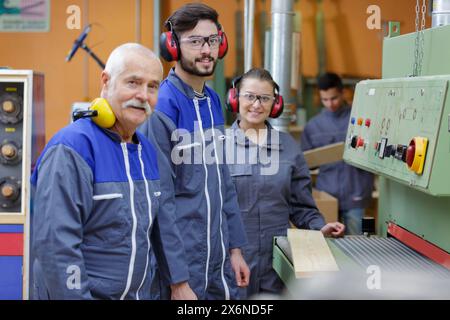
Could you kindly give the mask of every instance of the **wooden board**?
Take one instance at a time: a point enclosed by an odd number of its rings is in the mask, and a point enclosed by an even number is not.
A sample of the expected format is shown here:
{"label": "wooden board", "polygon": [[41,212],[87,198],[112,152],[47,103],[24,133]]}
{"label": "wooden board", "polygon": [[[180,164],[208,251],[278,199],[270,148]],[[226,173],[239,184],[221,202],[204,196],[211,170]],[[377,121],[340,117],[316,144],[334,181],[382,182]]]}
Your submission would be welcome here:
{"label": "wooden board", "polygon": [[326,164],[341,161],[343,157],[344,149],[344,142],[340,142],[332,144],[303,152],[304,156],[309,168],[314,168]]}
{"label": "wooden board", "polygon": [[318,273],[324,272],[339,271],[336,261],[322,233],[323,232],[312,230],[292,229],[288,229],[288,240],[290,245],[296,278],[310,277]]}

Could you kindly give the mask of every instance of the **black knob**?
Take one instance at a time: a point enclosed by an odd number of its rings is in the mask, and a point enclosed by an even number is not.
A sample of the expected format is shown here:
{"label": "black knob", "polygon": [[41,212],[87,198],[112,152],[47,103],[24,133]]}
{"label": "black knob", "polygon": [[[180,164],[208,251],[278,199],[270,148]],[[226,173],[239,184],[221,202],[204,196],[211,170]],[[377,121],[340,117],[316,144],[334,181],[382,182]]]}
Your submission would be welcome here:
{"label": "black knob", "polygon": [[395,146],[391,145],[387,145],[385,148],[384,153],[384,157],[387,157],[388,158],[394,155],[395,153]]}
{"label": "black knob", "polygon": [[398,144],[396,149],[395,156],[395,158],[401,161],[406,162],[406,156],[407,146]]}
{"label": "black knob", "polygon": [[391,151],[390,149],[391,153],[390,156],[391,156],[395,157],[396,153],[397,147],[398,146],[394,145],[392,146],[391,147]]}
{"label": "black knob", "polygon": [[353,136],[351,139],[350,145],[352,148],[356,148],[357,146],[358,137],[357,136]]}

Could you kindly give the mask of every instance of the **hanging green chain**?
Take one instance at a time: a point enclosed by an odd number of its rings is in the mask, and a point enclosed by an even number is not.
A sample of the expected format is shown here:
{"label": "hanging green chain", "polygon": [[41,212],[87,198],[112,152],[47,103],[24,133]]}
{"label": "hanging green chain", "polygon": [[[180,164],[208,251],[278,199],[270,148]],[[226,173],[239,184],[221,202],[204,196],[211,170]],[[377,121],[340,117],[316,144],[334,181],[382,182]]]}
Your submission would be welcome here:
{"label": "hanging green chain", "polygon": [[[415,42],[414,57],[413,72],[413,76],[417,76],[421,75],[423,58],[424,52],[423,54],[424,48],[424,31],[426,20],[425,21],[426,7],[426,0],[423,0],[422,8],[420,8],[419,0],[416,0],[416,5],[415,10],[416,14],[415,21],[415,29],[416,35]],[[420,19],[420,12],[421,14],[421,22]]]}
{"label": "hanging green chain", "polygon": [[420,34],[421,39],[420,42],[419,57],[418,70],[418,75],[421,75],[422,73],[422,67],[424,52],[424,31],[426,20],[425,21],[426,7],[426,0],[423,0],[422,11],[421,10],[422,16]]}

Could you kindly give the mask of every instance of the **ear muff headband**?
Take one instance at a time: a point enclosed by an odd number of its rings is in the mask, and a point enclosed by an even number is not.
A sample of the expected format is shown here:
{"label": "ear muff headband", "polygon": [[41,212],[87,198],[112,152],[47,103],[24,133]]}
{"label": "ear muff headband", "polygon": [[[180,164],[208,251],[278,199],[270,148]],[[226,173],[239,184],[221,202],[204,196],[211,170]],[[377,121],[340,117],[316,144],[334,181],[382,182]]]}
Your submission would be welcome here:
{"label": "ear muff headband", "polygon": [[218,33],[221,38],[221,42],[219,46],[218,58],[221,59],[223,59],[227,53],[228,51],[228,42],[227,37],[225,33],[222,29],[222,27],[219,23],[218,28]]}
{"label": "ear muff headband", "polygon": [[169,30],[167,32],[163,32],[160,36],[160,51],[163,58],[168,62],[175,61],[179,60],[181,53],[179,47],[179,42],[176,34],[173,30],[172,24],[170,20],[168,20]]}
{"label": "ear muff headband", "polygon": [[269,116],[272,118],[277,118],[282,114],[284,107],[284,100],[282,96],[282,95],[279,94],[279,88],[278,84],[274,82],[275,86],[275,99]]}
{"label": "ear muff headband", "polygon": [[236,86],[240,81],[242,78],[242,76],[241,76],[234,78],[232,81],[232,88],[230,88],[227,94],[227,97],[226,102],[227,108],[230,112],[237,113],[239,112],[239,99],[238,90]]}

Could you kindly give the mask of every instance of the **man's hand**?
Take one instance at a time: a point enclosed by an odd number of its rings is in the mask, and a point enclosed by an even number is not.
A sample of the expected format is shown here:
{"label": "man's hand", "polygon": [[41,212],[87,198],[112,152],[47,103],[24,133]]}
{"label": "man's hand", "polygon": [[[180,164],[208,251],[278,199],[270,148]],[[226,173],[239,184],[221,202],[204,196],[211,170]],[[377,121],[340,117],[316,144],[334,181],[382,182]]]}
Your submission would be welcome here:
{"label": "man's hand", "polygon": [[239,248],[235,248],[230,250],[230,259],[233,270],[235,274],[237,285],[240,287],[247,287],[249,283],[250,271],[243,257],[240,249]]}
{"label": "man's hand", "polygon": [[336,237],[341,237],[344,235],[345,227],[342,223],[336,222],[326,224],[320,231],[325,235],[323,236],[331,237],[333,237],[338,238]]}
{"label": "man's hand", "polygon": [[171,286],[171,299],[174,300],[198,300],[197,296],[196,295],[190,287],[187,281],[176,284],[172,285]]}

